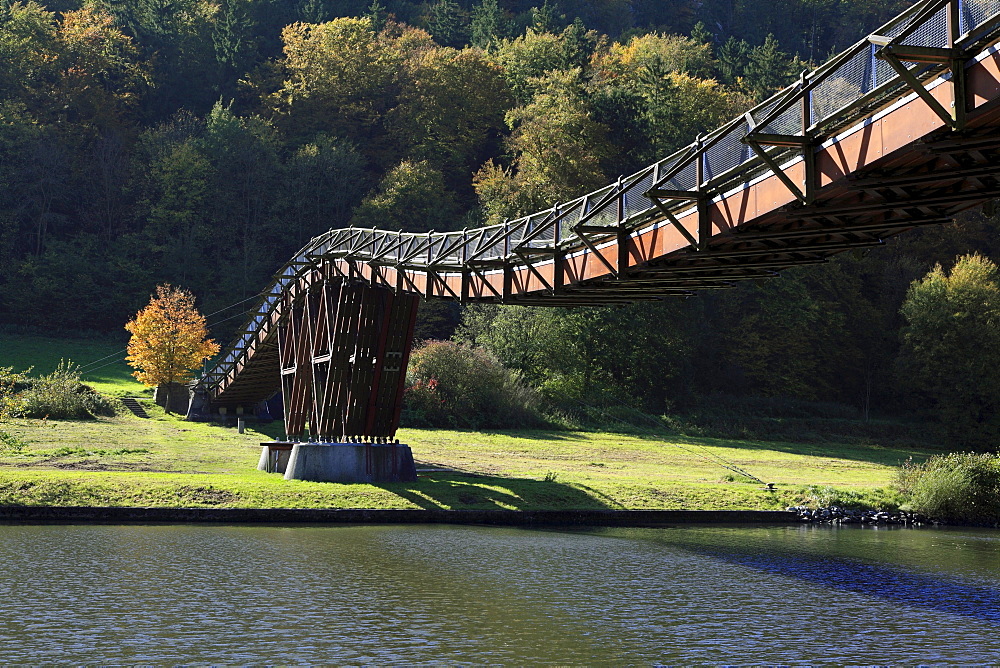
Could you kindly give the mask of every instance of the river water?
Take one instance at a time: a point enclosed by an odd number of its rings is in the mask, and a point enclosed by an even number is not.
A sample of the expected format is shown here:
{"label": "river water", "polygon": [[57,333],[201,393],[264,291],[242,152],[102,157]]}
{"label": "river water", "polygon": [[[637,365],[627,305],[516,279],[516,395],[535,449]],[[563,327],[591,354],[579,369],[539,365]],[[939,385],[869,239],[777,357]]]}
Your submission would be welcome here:
{"label": "river water", "polygon": [[3,663],[260,664],[675,664],[818,663],[831,664],[996,663],[1000,655],[1000,531],[968,529],[898,529],[787,527],[702,527],[563,531],[437,526],[289,527],[207,526],[12,526],[0,526],[0,659]]}

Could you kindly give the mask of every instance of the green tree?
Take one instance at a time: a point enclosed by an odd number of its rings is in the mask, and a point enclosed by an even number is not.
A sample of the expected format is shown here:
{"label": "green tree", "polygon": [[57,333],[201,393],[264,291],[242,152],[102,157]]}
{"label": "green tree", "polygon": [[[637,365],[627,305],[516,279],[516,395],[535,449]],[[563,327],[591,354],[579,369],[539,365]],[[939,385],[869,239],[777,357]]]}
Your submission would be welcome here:
{"label": "green tree", "polygon": [[159,259],[161,275],[174,275],[188,284],[205,285],[210,279],[213,264],[209,261],[213,226],[209,216],[215,170],[193,139],[177,144],[168,154],[151,164],[147,222],[144,231],[152,256]]}
{"label": "green tree", "polygon": [[666,401],[683,400],[687,388],[693,336],[692,324],[699,321],[691,308],[678,302],[665,302],[658,304],[642,304],[620,308],[534,308],[511,306],[471,306],[464,310],[456,338],[486,348],[506,366],[517,370],[552,401],[573,408],[580,401],[588,403],[623,403],[656,411],[664,411]]}
{"label": "green tree", "polygon": [[525,104],[530,101],[536,89],[539,78],[554,70],[563,69],[566,61],[566,50],[561,36],[548,33],[540,33],[529,29],[525,34],[514,39],[504,39],[499,42],[491,57],[502,69],[518,103]]}
{"label": "green tree", "polygon": [[758,102],[765,99],[780,89],[790,84],[803,68],[804,64],[780,50],[778,42],[772,34],[768,34],[764,42],[750,51],[747,58],[745,73],[746,78],[745,85],[751,94],[755,96]]}
{"label": "green tree", "polygon": [[413,159],[429,161],[447,174],[453,175],[468,188],[468,175],[496,150],[496,138],[505,127],[504,114],[511,104],[511,96],[501,70],[476,49],[433,48],[417,51],[405,60],[399,76],[400,92],[397,105],[387,113],[386,123],[390,137],[400,153]]}
{"label": "green tree", "polygon": [[44,111],[48,101],[48,97],[58,78],[61,47],[57,41],[57,27],[54,13],[48,11],[36,2],[30,1],[24,4],[18,3],[0,5],[0,100],[20,99],[30,110],[37,112]]}
{"label": "green tree", "polygon": [[212,42],[215,54],[215,59],[220,69],[219,83],[220,93],[230,96],[235,90],[236,77],[248,71],[255,55],[256,50],[253,19],[250,12],[251,8],[249,0],[221,0],[212,25]]}
{"label": "green tree", "polygon": [[247,295],[252,286],[263,282],[289,247],[281,245],[284,240],[280,221],[274,215],[279,193],[278,185],[282,181],[278,153],[281,137],[270,122],[258,116],[240,117],[227,106],[217,103],[206,118],[204,135],[198,145],[213,167],[212,194],[209,211],[219,245],[218,257],[229,263],[228,271],[219,275],[220,284],[227,286],[235,294]]}
{"label": "green tree", "polygon": [[842,339],[843,315],[835,307],[819,299],[800,272],[786,274],[777,280],[749,282],[717,298],[721,330],[716,354],[724,364],[719,370],[727,380],[728,391],[763,396],[788,396],[811,400],[830,398],[829,376],[825,367],[824,348]]}
{"label": "green tree", "polygon": [[[378,32],[382,31],[386,26],[388,19],[388,14],[385,7],[380,0],[373,0],[368,7],[364,17],[369,19],[374,30]],[[312,21],[315,23],[323,22],[322,20]]]}
{"label": "green tree", "polygon": [[544,0],[542,7],[531,7],[531,29],[539,33],[549,33],[556,34],[560,32],[565,24],[565,16],[560,14],[557,1]]}
{"label": "green tree", "polygon": [[453,196],[446,188],[442,174],[425,161],[404,161],[388,172],[381,181],[376,192],[365,198],[355,211],[351,224],[356,227],[391,229],[399,229],[410,232],[445,231],[457,227],[457,209]]}
{"label": "green tree", "polygon": [[477,174],[475,181],[477,191],[488,213],[495,219],[521,215],[565,201],[605,185],[608,179],[601,169],[601,161],[613,151],[606,138],[606,128],[593,119],[584,92],[579,69],[567,71],[553,71],[538,81],[539,91],[530,103],[507,113],[507,123],[513,129],[508,145],[515,157],[512,169],[505,169],[492,162],[487,163]]}
{"label": "green tree", "polygon": [[690,143],[697,135],[711,130],[750,106],[750,101],[743,95],[734,92],[711,79],[700,79],[681,73],[667,73],[650,67],[644,73],[638,89],[644,103],[641,118],[649,143],[650,152],[646,156],[648,162],[661,158]]}
{"label": "green tree", "polygon": [[437,0],[429,6],[426,24],[427,29],[437,42],[443,46],[459,47],[464,44],[467,38],[466,17],[457,3],[453,0]]}
{"label": "green tree", "polygon": [[713,36],[711,32],[707,27],[704,22],[698,21],[692,28],[690,35],[691,40],[699,44],[711,45],[713,41]]}
{"label": "green tree", "polygon": [[751,49],[749,44],[745,40],[729,37],[718,49],[718,68],[721,81],[731,85],[739,82],[745,73]]}
{"label": "green tree", "polygon": [[218,78],[212,33],[212,19],[217,7],[199,0],[93,0],[93,5],[115,17],[115,24],[134,40],[145,60],[152,65],[150,77],[152,83],[144,100],[144,109],[147,118],[156,121],[168,118],[182,107],[203,114],[218,97]]}
{"label": "green tree", "polygon": [[283,29],[284,57],[279,63],[286,75],[279,90],[265,97],[278,115],[278,122],[289,129],[289,136],[309,138],[319,131],[359,140],[372,137],[385,112],[392,104],[394,97],[393,81],[399,66],[400,53],[392,50],[376,33],[369,19],[341,18],[320,25],[294,24]]}
{"label": "green tree", "polygon": [[922,279],[912,283],[901,310],[906,322],[903,332],[902,370],[904,382],[931,402],[937,417],[959,444],[995,444],[1000,431],[1000,396],[995,389],[1000,386],[1000,274],[994,262],[978,255],[960,257],[949,274],[938,264]]}
{"label": "green tree", "polygon": [[349,142],[321,134],[312,141],[300,146],[287,160],[285,195],[287,202],[283,208],[291,214],[292,226],[286,229],[286,236],[294,236],[294,247],[299,248],[310,238],[331,228],[345,226],[348,222],[351,211],[359,202],[364,192],[364,159]]}
{"label": "green tree", "polygon": [[561,36],[562,38],[564,55],[562,67],[567,69],[577,67],[586,70],[597,47],[599,39],[596,31],[588,31],[581,19],[578,17],[564,29]]}
{"label": "green tree", "polygon": [[474,7],[471,14],[470,33],[471,45],[488,50],[496,45],[497,41],[508,36],[512,30],[510,22],[497,0],[483,0]]}
{"label": "green tree", "polygon": [[602,55],[597,65],[598,83],[636,82],[641,77],[643,72],[653,69],[661,76],[670,73],[683,73],[701,79],[710,78],[715,66],[710,46],[679,35],[662,35],[655,32],[633,37],[626,43],[613,43]]}
{"label": "green tree", "polygon": [[62,14],[57,35],[63,51],[59,86],[53,103],[63,109],[62,120],[93,126],[104,133],[130,130],[137,118],[140,103],[149,83],[148,72],[132,39],[118,28],[110,14],[90,7]]}

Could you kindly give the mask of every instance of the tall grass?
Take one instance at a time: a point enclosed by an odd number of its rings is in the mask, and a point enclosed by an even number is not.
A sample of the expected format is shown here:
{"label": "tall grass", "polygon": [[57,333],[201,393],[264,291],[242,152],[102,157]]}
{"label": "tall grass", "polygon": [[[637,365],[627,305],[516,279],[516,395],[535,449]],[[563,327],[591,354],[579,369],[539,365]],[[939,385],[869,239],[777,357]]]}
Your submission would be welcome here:
{"label": "tall grass", "polygon": [[950,523],[970,524],[994,526],[1000,524],[1000,456],[992,453],[952,453],[944,455],[934,455],[925,464],[915,465],[908,462],[899,470],[897,482],[901,492],[909,498],[903,509],[916,511],[934,520]]}

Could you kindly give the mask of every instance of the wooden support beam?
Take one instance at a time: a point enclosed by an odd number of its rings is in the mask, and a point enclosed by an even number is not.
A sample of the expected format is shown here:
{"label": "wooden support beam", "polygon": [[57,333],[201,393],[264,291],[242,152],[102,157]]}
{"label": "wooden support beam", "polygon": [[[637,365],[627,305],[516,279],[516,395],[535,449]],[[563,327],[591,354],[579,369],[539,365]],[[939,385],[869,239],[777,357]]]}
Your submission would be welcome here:
{"label": "wooden support beam", "polygon": [[947,110],[900,60],[898,56],[887,46],[878,52],[875,56],[889,63],[889,64],[903,80],[928,106],[946,125],[954,130],[961,130],[952,111]]}
{"label": "wooden support beam", "polygon": [[751,233],[737,231],[734,235],[728,238],[738,242],[781,240],[809,237],[851,234],[904,229],[942,224],[952,221],[948,218],[934,217],[922,219],[906,219],[894,221],[883,221],[860,225],[820,227],[782,231]]}
{"label": "wooden support beam", "polygon": [[663,188],[652,188],[644,194],[648,197],[664,200],[683,200],[694,201],[701,197],[700,193],[693,191],[682,190]]}
{"label": "wooden support beam", "polygon": [[811,141],[810,137],[806,136],[774,134],[753,132],[741,139],[741,143],[752,145],[800,148],[810,145]]}
{"label": "wooden support beam", "polygon": [[712,252],[711,256],[720,258],[763,257],[775,255],[791,255],[804,253],[809,254],[831,252],[837,252],[850,249],[880,245],[884,243],[881,239],[873,239],[869,241],[845,242],[811,244],[799,247],[765,248]]}

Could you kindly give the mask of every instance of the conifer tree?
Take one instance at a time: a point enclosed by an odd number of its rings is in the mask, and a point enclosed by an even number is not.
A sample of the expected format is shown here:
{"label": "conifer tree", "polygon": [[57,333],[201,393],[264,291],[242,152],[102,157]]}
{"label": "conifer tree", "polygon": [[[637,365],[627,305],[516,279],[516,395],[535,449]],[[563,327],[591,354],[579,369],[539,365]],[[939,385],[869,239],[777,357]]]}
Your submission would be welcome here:
{"label": "conifer tree", "polygon": [[483,0],[480,4],[474,7],[471,14],[470,35],[472,45],[484,49],[490,48],[497,40],[507,37],[510,31],[509,21],[505,17],[504,13],[497,0]]}

